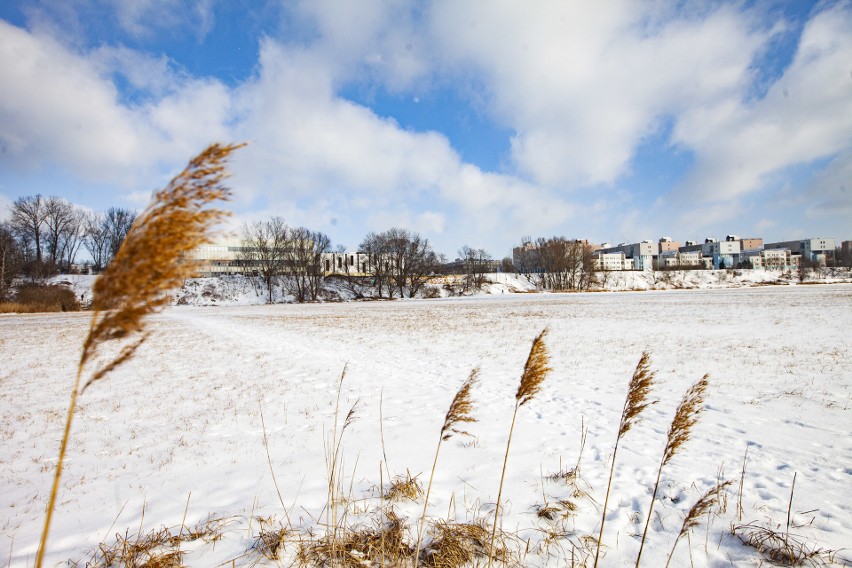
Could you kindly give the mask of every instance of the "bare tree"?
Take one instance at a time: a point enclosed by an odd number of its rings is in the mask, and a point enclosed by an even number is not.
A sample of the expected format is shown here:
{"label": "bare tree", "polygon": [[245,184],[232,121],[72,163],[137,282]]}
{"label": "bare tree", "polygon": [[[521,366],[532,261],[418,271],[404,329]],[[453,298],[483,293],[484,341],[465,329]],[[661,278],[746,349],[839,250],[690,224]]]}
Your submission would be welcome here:
{"label": "bare tree", "polygon": [[43,268],[42,232],[45,222],[45,214],[44,199],[38,194],[34,196],[20,197],[13,202],[10,208],[11,214],[11,227],[22,244],[32,246],[35,256],[31,260],[28,272],[33,276],[41,276]]}
{"label": "bare tree", "polygon": [[577,239],[567,239],[563,237],[553,237],[548,239],[542,238],[537,239],[535,248],[541,269],[540,282],[542,287],[553,290],[588,290],[595,281],[596,266],[592,247],[585,241]]}
{"label": "bare tree", "polygon": [[[77,253],[82,243],[82,238],[85,231],[85,216],[84,212],[65,199],[51,196],[44,200],[45,216],[45,228],[43,238],[49,258],[48,268],[52,270],[56,269],[68,272],[74,262]],[[135,218],[135,213],[130,213],[131,218]]]}
{"label": "bare tree", "polygon": [[4,301],[12,281],[19,272],[21,268],[22,257],[21,253],[20,246],[16,239],[11,225],[3,221],[0,225],[0,301]]}
{"label": "bare tree", "polygon": [[367,269],[365,272],[369,273],[372,279],[372,285],[376,288],[378,297],[383,298],[383,289],[387,288],[388,295],[389,299],[394,297],[394,289],[391,282],[391,263],[390,250],[385,233],[378,234],[371,232],[366,235],[359,248],[362,250],[367,258]]}
{"label": "bare tree", "polygon": [[504,273],[515,273],[518,271],[513,262],[512,258],[507,256],[502,259],[500,266],[500,271]]}
{"label": "bare tree", "polygon": [[285,269],[286,255],[290,231],[283,219],[279,217],[273,217],[269,220],[245,224],[242,231],[242,250],[239,260],[247,268],[263,277],[268,293],[268,303],[273,303],[273,286]]}
{"label": "bare tree", "polygon": [[104,227],[108,236],[108,245],[109,257],[105,264],[108,264],[117,253],[131,228],[137,216],[136,212],[128,209],[111,207],[107,211],[103,219]]}
{"label": "bare tree", "polygon": [[75,208],[71,220],[66,227],[62,239],[61,255],[60,262],[69,273],[76,260],[77,253],[82,245],[86,232],[86,220],[87,216],[85,211]]}
{"label": "bare tree", "polygon": [[433,250],[427,239],[422,238],[418,233],[396,228],[392,228],[386,232],[391,262],[391,275],[401,298],[407,293],[408,297],[414,297],[426,282],[439,268],[441,260]]}
{"label": "bare tree", "polygon": [[84,214],[83,220],[84,230],[83,245],[89,252],[93,262],[93,270],[97,273],[101,271],[106,265],[109,259],[109,236],[103,214],[91,212]]}
{"label": "bare tree", "polygon": [[287,269],[289,274],[288,285],[298,302],[303,302],[307,300],[317,301],[323,280],[322,254],[331,250],[330,238],[321,232],[315,232],[303,227],[290,230],[289,237],[290,241],[285,249],[285,258]]}
{"label": "bare tree", "polygon": [[460,258],[462,262],[464,274],[463,291],[480,290],[485,281],[485,275],[489,272],[491,265],[493,259],[489,253],[483,249],[474,249],[465,244],[458,252]]}

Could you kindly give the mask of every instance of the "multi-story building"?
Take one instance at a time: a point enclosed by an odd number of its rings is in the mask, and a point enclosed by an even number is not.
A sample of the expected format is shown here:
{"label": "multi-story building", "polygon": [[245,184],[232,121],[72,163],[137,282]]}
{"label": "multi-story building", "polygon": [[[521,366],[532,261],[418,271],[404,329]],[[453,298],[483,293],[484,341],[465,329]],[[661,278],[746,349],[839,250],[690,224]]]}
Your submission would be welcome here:
{"label": "multi-story building", "polygon": [[679,250],[669,251],[660,253],[657,260],[657,267],[661,269],[670,268],[707,268],[710,260],[703,257],[701,251],[683,252]]}
{"label": "multi-story building", "polygon": [[658,254],[662,254],[668,252],[677,252],[680,246],[680,243],[674,241],[669,237],[663,237],[659,239],[658,248]]}
{"label": "multi-story building", "polygon": [[[240,237],[222,237],[211,243],[199,246],[190,253],[187,258],[195,264],[195,272],[200,276],[216,276],[232,274],[249,274],[257,272],[258,268],[248,257],[246,248]],[[341,253],[321,253],[321,264],[324,275],[365,275],[369,268],[366,254],[359,252],[345,252]]]}
{"label": "multi-story building", "polygon": [[622,243],[614,247],[602,248],[598,252],[604,254],[617,253],[622,252],[626,258],[632,261],[632,269],[637,270],[653,270],[653,260],[658,256],[658,249],[657,245],[649,240],[645,240],[638,243],[626,244],[628,243]]}
{"label": "multi-story building", "polygon": [[790,249],[764,249],[760,250],[748,250],[741,253],[741,263],[747,264],[756,269],[762,268],[768,270],[784,270],[794,268],[798,266],[799,255],[792,255]]}
{"label": "multi-story building", "polygon": [[622,251],[617,252],[605,253],[598,250],[594,255],[596,262],[596,267],[598,270],[613,271],[631,270],[633,266],[633,259],[628,259]]}
{"label": "multi-story building", "polygon": [[741,251],[739,238],[734,235],[728,235],[725,241],[719,241],[714,238],[708,238],[702,246],[701,251],[703,256],[711,258],[712,266],[714,269],[727,268],[734,268],[739,262],[739,256]]}
{"label": "multi-story building", "polygon": [[764,246],[765,249],[789,249],[793,255],[799,255],[806,260],[813,261],[825,264],[827,259],[834,257],[835,251],[835,239],[817,237],[790,241],[767,243]]}
{"label": "multi-story building", "polygon": [[764,248],[763,243],[763,238],[758,238],[752,237],[750,238],[744,238],[740,239],[741,246],[741,250],[743,251],[760,250]]}

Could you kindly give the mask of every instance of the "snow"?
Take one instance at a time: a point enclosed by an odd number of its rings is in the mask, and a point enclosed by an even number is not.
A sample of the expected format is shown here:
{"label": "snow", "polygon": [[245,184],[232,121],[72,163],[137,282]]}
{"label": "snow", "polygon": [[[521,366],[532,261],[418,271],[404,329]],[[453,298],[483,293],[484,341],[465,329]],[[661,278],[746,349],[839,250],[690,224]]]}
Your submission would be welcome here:
{"label": "snow", "polygon": [[[532,339],[547,326],[552,372],[538,396],[520,410],[509,457],[501,529],[516,535],[520,562],[528,566],[564,566],[585,535],[597,537],[610,460],[628,382],[642,351],[650,352],[657,378],[651,396],[658,401],[620,442],[604,534],[604,566],[633,565],[669,423],[683,392],[707,372],[711,377],[706,409],[686,446],[665,469],[642,560],[644,566],[664,566],[687,510],[720,477],[733,480],[724,511],[716,511],[678,544],[672,566],[759,566],[762,557],[730,534],[732,524],[753,522],[784,530],[794,473],[793,532],[825,551],[851,547],[852,518],[852,284],[737,287],[619,293],[530,294],[496,293],[518,287],[508,280],[475,297],[381,302],[257,305],[250,287],[218,298],[230,306],[172,306],[148,321],[153,334],[132,360],[81,395],[45,565],[88,559],[92,548],[120,533],[182,525],[193,526],[215,512],[230,519],[221,542],[187,544],[184,562],[191,566],[277,564],[248,554],[261,516],[284,519],[263,446],[262,409],[272,464],[294,530],[322,534],[328,492],[323,443],[333,425],[338,385],[344,366],[340,414],[355,406],[356,416],[342,438],[344,486],[356,508],[347,523],[369,522],[380,479],[409,472],[426,485],[443,416],[454,394],[473,368],[481,368],[471,439],[456,436],[443,445],[429,502],[429,517],[491,521],[518,383]],[[80,346],[88,329],[89,313],[0,315],[0,565],[30,566],[34,560]],[[537,517],[535,507],[569,498],[570,487],[547,477],[578,462],[587,499],[579,498],[574,516],[562,522]],[[422,502],[395,504],[415,534]],[[742,495],[742,521],[737,514],[740,475],[748,448]],[[545,551],[546,532],[566,533]],[[287,544],[282,565],[290,565],[296,544]],[[850,552],[841,550],[834,561],[849,563]],[[581,430],[588,430],[581,455]]]}

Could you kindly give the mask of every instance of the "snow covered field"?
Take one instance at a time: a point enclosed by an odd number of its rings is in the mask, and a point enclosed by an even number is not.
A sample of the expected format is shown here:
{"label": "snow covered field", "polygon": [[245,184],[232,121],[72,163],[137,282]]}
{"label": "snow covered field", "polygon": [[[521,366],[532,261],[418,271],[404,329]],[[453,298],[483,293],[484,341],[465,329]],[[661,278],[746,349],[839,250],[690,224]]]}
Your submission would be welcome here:
{"label": "snow covered field", "polygon": [[[565,566],[597,537],[611,453],[629,379],[642,352],[649,351],[658,376],[650,397],[659,400],[621,441],[604,535],[604,566],[633,566],[668,426],[683,392],[705,373],[711,374],[706,409],[684,450],[663,471],[662,486],[642,559],[643,566],[664,566],[688,508],[721,477],[733,480],[724,510],[714,512],[677,545],[672,566],[758,566],[762,557],[731,534],[731,524],[755,523],[784,532],[794,475],[791,532],[817,549],[841,550],[831,557],[842,566],[852,555],[852,313],[852,284],[703,290],[570,294],[512,294],[434,300],[225,307],[172,307],[150,320],[154,334],[133,360],[82,394],[49,547],[47,566],[88,559],[93,548],[121,533],[170,527],[194,526],[213,513],[226,520],[221,541],[183,544],[187,566],[277,564],[249,551],[260,527],[257,517],[285,519],[264,450],[261,408],[268,435],[269,454],[293,530],[280,564],[291,565],[298,539],[323,532],[327,495],[324,438],[333,426],[338,383],[345,364],[340,413],[355,405],[355,418],[341,439],[350,524],[373,522],[380,480],[409,472],[426,485],[443,416],[455,392],[475,366],[482,370],[475,393],[477,422],[468,428],[475,438],[454,437],[442,447],[429,507],[429,516],[465,522],[492,519],[517,384],[533,338],[547,326],[552,372],[538,396],[520,411],[508,462],[502,525],[524,566]],[[35,554],[80,345],[88,329],[89,314],[0,315],[0,566],[31,566]],[[550,476],[574,467],[578,461],[585,497],[577,497],[574,514],[549,520],[538,516],[539,507],[572,497],[569,485]],[[421,501],[394,503],[415,539]],[[741,521],[738,517],[739,484],[746,449]],[[588,429],[581,455],[581,429]]]}

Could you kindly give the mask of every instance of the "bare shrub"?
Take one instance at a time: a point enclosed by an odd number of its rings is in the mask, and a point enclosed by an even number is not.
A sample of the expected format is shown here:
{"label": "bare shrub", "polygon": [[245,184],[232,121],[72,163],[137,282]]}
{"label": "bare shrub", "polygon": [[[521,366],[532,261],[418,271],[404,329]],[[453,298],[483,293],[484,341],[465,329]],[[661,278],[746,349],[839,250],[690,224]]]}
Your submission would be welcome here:
{"label": "bare shrub", "polygon": [[27,312],[53,312],[80,311],[81,307],[74,293],[65,286],[55,285],[42,285],[31,284],[20,286],[17,291],[15,303],[26,307]]}

